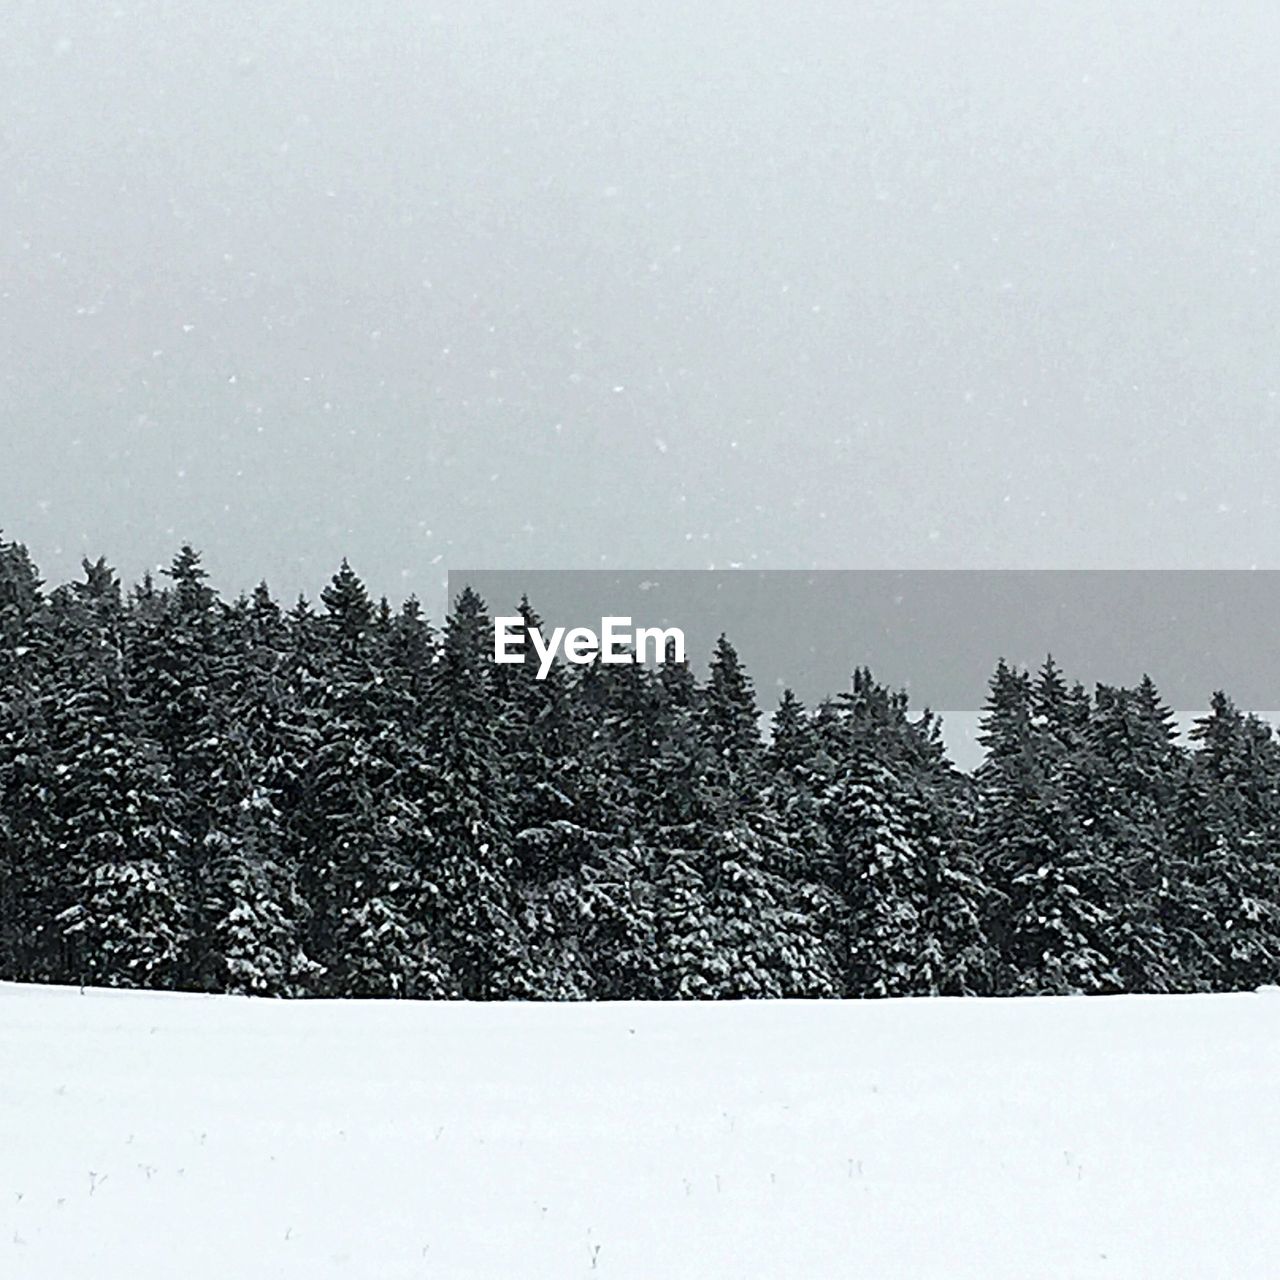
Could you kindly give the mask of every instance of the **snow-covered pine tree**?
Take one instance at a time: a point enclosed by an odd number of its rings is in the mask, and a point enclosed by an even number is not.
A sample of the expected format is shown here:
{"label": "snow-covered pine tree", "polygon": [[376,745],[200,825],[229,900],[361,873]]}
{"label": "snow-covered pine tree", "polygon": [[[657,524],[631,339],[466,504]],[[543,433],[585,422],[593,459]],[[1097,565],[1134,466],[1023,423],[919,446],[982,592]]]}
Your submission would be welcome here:
{"label": "snow-covered pine tree", "polygon": [[61,867],[59,909],[53,921],[63,944],[56,973],[49,977],[107,986],[175,987],[185,976],[189,912],[178,802],[168,775],[153,745],[143,735],[140,708],[129,696],[123,670],[121,600],[115,576],[102,561],[85,565],[86,581],[55,595],[55,628],[64,640],[49,713],[53,795],[48,815],[50,848]]}
{"label": "snow-covered pine tree", "polygon": [[712,656],[710,681],[699,697],[676,700],[679,751],[686,753],[692,785],[687,796],[687,817],[677,808],[658,834],[663,846],[656,913],[660,961],[666,994],[682,998],[760,998],[832,994],[831,969],[816,922],[803,911],[801,900],[782,873],[789,855],[776,816],[766,803],[764,759],[754,692],[731,644],[722,635]]}
{"label": "snow-covered pine tree", "polygon": [[821,776],[816,791],[831,850],[828,882],[840,901],[833,936],[837,941],[845,992],[857,996],[979,989],[989,968],[989,950],[980,921],[987,896],[969,841],[960,831],[966,787],[944,756],[940,721],[929,710],[913,717],[907,692],[885,688],[866,667],[855,670],[850,689],[821,710],[811,729],[818,747],[811,766]]}
{"label": "snow-covered pine tree", "polygon": [[1195,748],[1178,805],[1177,855],[1182,885],[1182,915],[1188,926],[1181,935],[1197,952],[1185,960],[1189,969],[1200,972],[1200,985],[1211,990],[1246,990],[1280,981],[1280,752],[1270,727],[1255,716],[1243,714],[1223,692],[1214,693],[1209,713],[1197,721],[1191,733]]}
{"label": "snow-covered pine tree", "polygon": [[439,655],[438,637],[434,628],[424,614],[417,596],[410,596],[389,624],[383,646],[383,664],[391,695],[395,699],[397,719],[404,725],[420,729],[427,710],[435,665]]}
{"label": "snow-covered pine tree", "polygon": [[784,853],[779,869],[800,912],[811,921],[819,939],[816,959],[826,973],[822,986],[833,994],[843,992],[844,970],[839,958],[843,901],[836,887],[835,858],[824,817],[822,798],[836,766],[821,746],[819,736],[806,709],[790,689],[785,689],[772,719],[770,740],[767,748],[765,798],[777,821]]}
{"label": "snow-covered pine tree", "polygon": [[432,836],[430,878],[435,890],[429,906],[429,939],[447,963],[456,992],[468,999],[495,999],[511,995],[527,965],[527,941],[518,918],[511,825],[512,800],[502,755],[504,744],[494,686],[491,625],[482,600],[468,587],[459,596],[446,623],[431,718],[431,791],[426,817]]}
{"label": "snow-covered pine tree", "polygon": [[1146,677],[1137,689],[1097,685],[1090,724],[1090,745],[1095,767],[1089,775],[1087,793],[1080,798],[1084,822],[1110,868],[1117,895],[1108,949],[1114,957],[1123,990],[1130,992],[1164,992],[1188,987],[1178,959],[1183,946],[1176,941],[1183,927],[1179,875],[1167,821],[1186,764],[1175,744],[1171,714],[1163,705],[1153,683]]}
{"label": "snow-covered pine tree", "polygon": [[163,574],[171,580],[168,589],[157,591],[149,578],[135,594],[135,607],[127,611],[124,620],[126,678],[142,717],[143,733],[158,746],[159,760],[173,794],[185,850],[183,876],[188,889],[190,940],[181,985],[195,989],[216,989],[210,925],[204,912],[211,892],[209,854],[230,839],[229,829],[235,825],[234,804],[228,793],[236,780],[222,776],[229,763],[226,741],[226,709],[232,685],[240,673],[224,651],[223,614],[197,551],[184,543]]}
{"label": "snow-covered pine tree", "polygon": [[929,872],[924,853],[910,829],[896,778],[888,767],[860,750],[846,761],[824,793],[823,804],[833,852],[833,870],[842,906],[838,928],[845,995],[857,997],[919,994],[922,980],[916,966],[923,952],[922,935]]}
{"label": "snow-covered pine tree", "polygon": [[659,807],[659,750],[663,738],[662,703],[652,674],[639,664],[608,666],[597,663],[582,667],[572,692],[574,705],[582,717],[579,745],[583,763],[579,793],[583,829],[597,837],[580,862],[579,879],[582,948],[593,977],[595,999],[653,999],[660,992],[655,921],[655,884],[659,855],[653,839],[654,817]]}
{"label": "snow-covered pine tree", "polygon": [[203,909],[210,989],[233,994],[283,996],[305,993],[314,968],[302,948],[300,920],[303,915],[294,884],[279,850],[279,820],[272,801],[264,792],[256,792],[241,799],[237,823],[229,827],[220,823],[207,842],[207,894]]}
{"label": "snow-covered pine tree", "polygon": [[336,996],[445,995],[450,988],[439,954],[429,943],[421,911],[423,847],[429,844],[417,737],[411,739],[412,724],[403,689],[385,679],[382,656],[394,628],[385,610],[381,624],[362,582],[345,560],[321,596],[328,615],[311,635],[319,650],[311,690],[315,748],[299,813],[303,845],[300,862],[301,885],[310,909],[307,955],[324,970],[319,989]]}
{"label": "snow-covered pine tree", "polygon": [[32,977],[37,968],[36,937],[48,916],[52,900],[52,876],[43,824],[50,764],[44,712],[50,704],[48,693],[52,647],[41,581],[25,547],[0,539],[0,977],[15,981]]}
{"label": "snow-covered pine tree", "polygon": [[974,837],[974,795],[971,787],[960,782],[949,788],[928,789],[917,782],[913,793],[907,797],[908,826],[923,850],[927,875],[925,905],[920,932],[919,987],[923,994],[947,996],[991,994],[994,990],[997,959],[985,926],[992,892],[983,875]]}
{"label": "snow-covered pine tree", "polygon": [[596,985],[584,938],[583,871],[593,851],[607,844],[607,834],[589,829],[583,803],[585,743],[572,705],[573,689],[566,669],[557,661],[539,679],[529,636],[543,624],[526,597],[519,604],[520,628],[528,661],[494,667],[494,699],[502,745],[503,772],[509,790],[514,886],[519,924],[527,943],[523,963],[516,976],[516,992],[531,999],[579,999],[591,997]]}
{"label": "snow-covered pine tree", "polygon": [[[654,921],[660,988],[666,998],[733,998],[742,994],[737,965],[728,955],[729,932],[738,931],[731,918],[727,931],[722,915],[729,902],[712,903],[719,887],[719,858],[734,855],[733,841],[722,838],[722,829],[736,820],[710,775],[715,755],[699,725],[701,693],[687,662],[677,662],[669,650],[657,677],[659,744],[642,817],[647,838],[656,850]],[[748,869],[759,864],[758,845],[746,843]],[[752,971],[745,976],[754,983],[758,977]]]}
{"label": "snow-covered pine tree", "polygon": [[308,912],[297,886],[297,862],[289,842],[289,796],[307,769],[285,677],[287,638],[283,618],[264,583],[249,600],[240,599],[227,610],[220,647],[233,678],[219,681],[215,732],[206,752],[217,812],[207,826],[202,852],[204,893],[200,901],[203,977],[210,989],[271,996],[306,993],[317,975],[317,966],[305,955],[304,940]]}
{"label": "snow-covered pine tree", "polygon": [[939,718],[928,709],[913,717],[907,692],[880,684],[866,666],[854,670],[849,689],[821,706],[813,725],[820,747],[839,764],[858,756],[878,760],[900,778],[928,776],[943,766],[945,755]]}
{"label": "snow-covered pine tree", "polygon": [[977,773],[978,797],[977,836],[984,879],[993,891],[987,929],[1000,954],[997,991],[1009,994],[1097,993],[1118,990],[1120,981],[1108,942],[1113,933],[1116,888],[1097,842],[1091,839],[1077,812],[1081,759],[1063,743],[1062,726],[1071,711],[1059,722],[1048,709],[1058,706],[1054,668],[1038,684],[1001,662],[995,671],[980,736],[989,753]]}
{"label": "snow-covered pine tree", "polygon": [[13,659],[24,640],[24,635],[31,620],[43,610],[44,600],[39,572],[24,545],[7,541],[0,535],[0,680],[5,677],[4,665]]}

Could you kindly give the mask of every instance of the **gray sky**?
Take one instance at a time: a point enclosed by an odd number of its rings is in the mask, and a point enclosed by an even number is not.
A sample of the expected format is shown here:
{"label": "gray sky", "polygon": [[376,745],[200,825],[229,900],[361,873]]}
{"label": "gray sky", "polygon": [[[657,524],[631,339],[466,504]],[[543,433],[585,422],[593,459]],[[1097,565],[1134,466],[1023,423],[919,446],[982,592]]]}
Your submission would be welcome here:
{"label": "gray sky", "polygon": [[1273,493],[1280,439],[1280,94],[1275,93],[1280,7],[1259,3],[679,3],[345,3],[8,0],[0,44],[0,522],[57,580],[71,574],[82,552],[105,553],[131,577],[190,538],[227,591],[266,575],[285,593],[318,587],[344,553],[377,590],[435,596],[447,567],[1239,567],[1280,564],[1280,511]]}

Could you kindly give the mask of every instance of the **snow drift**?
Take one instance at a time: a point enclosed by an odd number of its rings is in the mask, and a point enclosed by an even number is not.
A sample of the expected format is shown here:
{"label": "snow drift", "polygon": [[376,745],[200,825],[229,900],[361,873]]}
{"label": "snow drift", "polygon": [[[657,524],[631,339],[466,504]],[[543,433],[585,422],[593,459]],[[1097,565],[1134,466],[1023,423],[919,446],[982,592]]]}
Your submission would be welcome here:
{"label": "snow drift", "polygon": [[0,1276],[62,1280],[453,1277],[537,1278],[958,1277],[1233,1277],[1275,1276],[1280,1240],[1273,1195],[1280,1184],[1280,998],[1270,995],[1059,999],[563,1006],[296,1002],[37,988],[0,985]]}

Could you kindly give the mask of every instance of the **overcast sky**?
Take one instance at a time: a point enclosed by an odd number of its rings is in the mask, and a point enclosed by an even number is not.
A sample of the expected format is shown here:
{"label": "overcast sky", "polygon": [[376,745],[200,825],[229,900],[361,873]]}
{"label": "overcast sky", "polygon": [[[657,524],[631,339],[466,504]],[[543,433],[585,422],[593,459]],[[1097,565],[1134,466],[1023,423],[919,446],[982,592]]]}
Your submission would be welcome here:
{"label": "overcast sky", "polygon": [[345,553],[378,591],[434,595],[447,567],[1072,567],[1280,565],[1280,267],[1280,7],[1272,3],[774,3],[354,3],[8,0],[0,40],[0,522],[59,580],[87,553],[105,552],[130,577],[191,539],[228,591],[267,575],[284,592],[316,589]]}

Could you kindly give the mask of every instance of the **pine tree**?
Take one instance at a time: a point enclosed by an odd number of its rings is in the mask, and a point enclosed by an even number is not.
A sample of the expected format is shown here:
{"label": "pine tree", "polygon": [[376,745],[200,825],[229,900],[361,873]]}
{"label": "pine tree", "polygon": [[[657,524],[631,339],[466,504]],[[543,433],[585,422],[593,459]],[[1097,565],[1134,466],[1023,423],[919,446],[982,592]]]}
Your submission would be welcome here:
{"label": "pine tree", "polygon": [[923,852],[910,831],[895,777],[888,768],[868,756],[857,755],[844,767],[823,796],[834,854],[836,885],[843,903],[839,927],[845,992],[853,996],[885,996],[917,994],[922,982],[915,966],[922,953],[922,932],[928,870]]}
{"label": "pine tree", "polygon": [[[609,844],[609,835],[591,828],[584,800],[584,744],[572,706],[573,688],[563,665],[554,662],[541,679],[532,661],[494,668],[494,695],[502,749],[503,775],[509,790],[514,887],[518,922],[526,940],[525,961],[517,977],[517,992],[530,999],[589,999],[597,986],[586,943],[582,880],[595,851]],[[527,652],[532,652],[530,637],[542,624],[526,597],[519,603],[520,632]]]}
{"label": "pine tree", "polygon": [[43,610],[42,580],[25,546],[0,538],[0,679],[4,679],[8,663],[20,656],[15,651],[21,647],[30,621]]}
{"label": "pine tree", "polygon": [[821,709],[810,730],[817,744],[798,746],[813,762],[806,768],[820,777],[816,790],[830,846],[828,882],[839,903],[833,926],[846,993],[856,996],[983,989],[991,962],[981,922],[987,896],[968,837],[959,832],[962,786],[941,749],[941,722],[928,710],[913,718],[907,693],[880,686],[867,668],[856,670],[849,691]]}
{"label": "pine tree", "polygon": [[51,761],[58,788],[48,816],[50,848],[60,867],[58,910],[48,929],[59,932],[64,946],[50,977],[109,986],[174,987],[183,981],[188,934],[187,889],[183,877],[184,849],[177,799],[159,759],[141,733],[141,715],[126,688],[121,647],[121,601],[115,577],[102,561],[86,566],[86,581],[58,601],[67,642],[56,683],[56,705],[50,713]]}
{"label": "pine tree", "polygon": [[315,968],[303,951],[300,924],[304,912],[278,845],[279,825],[273,804],[264,793],[258,792],[241,800],[238,822],[230,829],[220,828],[208,846],[208,894],[203,906],[212,971],[209,984],[213,990],[246,995],[283,996],[304,993]]}
{"label": "pine tree", "polygon": [[580,861],[578,885],[582,949],[593,977],[595,999],[637,999],[657,997],[660,987],[656,924],[656,883],[660,854],[655,837],[661,783],[659,761],[665,735],[664,704],[651,673],[639,664],[606,666],[598,662],[582,668],[572,697],[583,718],[578,742],[583,764],[579,794],[583,829],[597,836]]}
{"label": "pine tree", "polygon": [[1189,923],[1180,936],[1195,946],[1195,953],[1184,960],[1188,969],[1199,974],[1199,984],[1213,990],[1250,989],[1277,981],[1280,973],[1280,753],[1269,725],[1242,713],[1223,692],[1213,695],[1209,714],[1198,720],[1191,733],[1196,747],[1179,806],[1178,854],[1182,876],[1183,909]]}
{"label": "pine tree", "polygon": [[432,723],[432,792],[426,819],[434,836],[429,872],[433,891],[428,902],[431,941],[448,964],[455,990],[469,1000],[510,996],[527,964],[527,940],[520,925],[513,880],[515,869],[510,816],[512,804],[504,772],[491,651],[492,633],[483,602],[469,587],[461,593],[446,623]]}
{"label": "pine tree", "polygon": [[820,708],[814,727],[823,749],[837,762],[846,762],[859,755],[878,759],[898,777],[930,775],[943,766],[945,755],[939,718],[927,709],[912,719],[908,694],[903,690],[893,690],[877,682],[868,667],[855,669],[849,689]]}
{"label": "pine tree", "polygon": [[[162,588],[148,576],[125,599],[106,561],[84,562],[84,580],[47,594],[24,547],[0,540],[0,977],[257,994],[565,999],[698,998],[1250,989],[1280,980],[1280,745],[1269,727],[1217,693],[1185,751],[1153,681],[1087,693],[1049,658],[1034,676],[999,663],[981,732],[988,758],[971,779],[946,762],[938,719],[858,668],[848,690],[810,713],[785,692],[763,743],[752,682],[731,643],[720,637],[704,684],[671,656],[656,674],[636,664],[497,668],[483,602],[464,591],[438,637],[416,603],[375,602],[346,561],[323,592],[321,617],[304,600],[284,615],[265,587],[224,605],[190,545],[175,555]],[[526,628],[540,625],[527,600],[520,608]]]}
{"label": "pine tree", "polygon": [[10,980],[32,977],[37,970],[36,935],[42,924],[42,908],[48,906],[52,873],[42,820],[47,801],[47,781],[51,773],[45,712],[50,705],[52,646],[47,611],[38,574],[24,547],[0,540],[0,976]]}
{"label": "pine tree", "polygon": [[287,676],[288,639],[283,617],[264,583],[247,599],[238,600],[225,614],[220,645],[230,677],[217,681],[216,732],[206,757],[214,790],[215,813],[207,825],[203,843],[203,893],[198,899],[203,983],[211,989],[262,995],[305,994],[318,976],[318,968],[305,953],[308,910],[298,888],[298,860],[289,840],[291,804],[308,765],[297,710],[290,697]]}
{"label": "pine tree", "polygon": [[1060,694],[1052,664],[1047,664],[1038,686],[1000,662],[995,673],[980,736],[989,753],[977,775],[979,803],[977,829],[984,878],[993,891],[987,931],[1000,952],[998,990],[1003,993],[1047,994],[1098,993],[1117,990],[1121,982],[1108,946],[1117,894],[1111,871],[1077,814],[1080,760],[1064,742],[1062,725],[1070,718],[1065,695]]}
{"label": "pine tree", "polygon": [[1123,989],[1131,992],[1176,990],[1186,985],[1179,958],[1183,948],[1177,941],[1185,926],[1179,901],[1179,875],[1167,821],[1183,764],[1174,742],[1171,713],[1163,705],[1153,683],[1146,676],[1137,690],[1098,685],[1091,725],[1091,746],[1096,765],[1081,803],[1086,815],[1084,822],[1110,868],[1118,894],[1109,949],[1114,956]]}
{"label": "pine tree", "polygon": [[363,584],[345,560],[321,596],[327,611],[323,629],[309,633],[319,652],[314,683],[315,743],[308,786],[300,807],[307,854],[299,872],[310,909],[307,955],[325,970],[320,989],[337,996],[396,995],[441,995],[450,988],[441,957],[429,943],[421,915],[423,849],[429,844],[417,757],[406,741],[409,724],[401,689],[385,680],[380,660],[391,635],[390,616],[374,608]]}
{"label": "pine tree", "polygon": [[157,762],[172,793],[184,851],[183,879],[189,894],[187,968],[181,976],[182,985],[198,989],[215,989],[217,963],[212,952],[211,926],[204,909],[211,893],[210,857],[231,838],[237,778],[224,776],[235,765],[226,743],[228,728],[223,715],[228,695],[223,687],[237,676],[224,651],[223,618],[198,552],[185,543],[164,572],[172,587],[158,593],[148,579],[134,595],[134,607],[125,613],[123,625],[126,680],[142,717],[139,732],[157,747]]}
{"label": "pine tree", "polygon": [[785,688],[771,722],[771,735],[769,747],[769,758],[775,772],[785,773],[793,782],[800,782],[812,766],[819,747],[817,735],[803,705],[790,688]]}
{"label": "pine tree", "polygon": [[728,640],[722,636],[713,655],[709,686],[695,695],[672,700],[680,750],[692,771],[687,814],[675,809],[675,820],[659,831],[665,850],[658,881],[657,929],[666,991],[682,998],[737,998],[832,995],[831,965],[823,950],[816,922],[804,912],[801,898],[785,876],[789,853],[779,824],[762,791],[764,754],[757,727],[758,713],[751,684]]}
{"label": "pine tree", "polygon": [[823,799],[837,766],[820,746],[820,737],[802,703],[786,688],[773,717],[767,759],[766,800],[776,817],[783,849],[779,872],[788,883],[793,902],[816,932],[815,961],[823,976],[820,983],[822,993],[841,994],[845,979],[844,966],[839,958],[844,915],[843,899],[839,891],[835,855],[826,821]]}
{"label": "pine tree", "polygon": [[993,994],[997,959],[988,935],[986,917],[992,895],[983,873],[973,833],[972,793],[959,786],[949,795],[919,789],[908,801],[909,823],[922,847],[926,871],[925,906],[922,916],[917,988],[921,994],[948,996]]}

